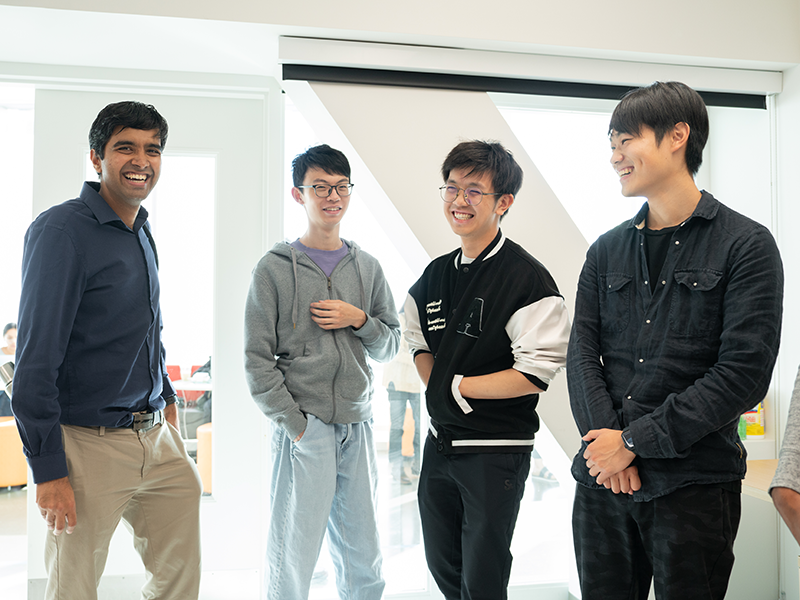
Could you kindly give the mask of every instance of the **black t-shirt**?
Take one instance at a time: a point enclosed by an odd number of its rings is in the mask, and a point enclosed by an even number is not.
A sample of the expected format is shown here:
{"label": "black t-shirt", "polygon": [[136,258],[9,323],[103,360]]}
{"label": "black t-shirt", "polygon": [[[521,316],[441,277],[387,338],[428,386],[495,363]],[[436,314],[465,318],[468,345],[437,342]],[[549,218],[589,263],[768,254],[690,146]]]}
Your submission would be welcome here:
{"label": "black t-shirt", "polygon": [[655,291],[659,275],[665,261],[672,235],[680,226],[680,225],[657,230],[653,230],[646,228],[643,230],[645,237],[645,255],[646,255],[651,291]]}

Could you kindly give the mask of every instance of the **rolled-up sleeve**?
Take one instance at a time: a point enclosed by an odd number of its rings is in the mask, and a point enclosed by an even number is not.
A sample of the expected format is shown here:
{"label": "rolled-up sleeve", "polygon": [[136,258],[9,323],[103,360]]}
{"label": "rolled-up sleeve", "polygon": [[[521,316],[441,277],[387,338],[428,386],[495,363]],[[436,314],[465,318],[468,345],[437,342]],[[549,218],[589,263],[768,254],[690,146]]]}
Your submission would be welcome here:
{"label": "rolled-up sleeve", "polygon": [[797,375],[791,400],[786,427],[777,469],[770,486],[769,491],[776,487],[785,487],[800,493],[800,368]]}

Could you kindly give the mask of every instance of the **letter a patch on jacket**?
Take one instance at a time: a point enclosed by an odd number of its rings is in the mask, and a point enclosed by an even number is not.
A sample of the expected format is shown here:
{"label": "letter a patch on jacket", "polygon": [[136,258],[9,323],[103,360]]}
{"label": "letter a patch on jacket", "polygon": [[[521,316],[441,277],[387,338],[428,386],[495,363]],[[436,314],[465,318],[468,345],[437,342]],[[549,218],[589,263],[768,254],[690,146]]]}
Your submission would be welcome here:
{"label": "letter a patch on jacket", "polygon": [[482,317],[484,304],[484,300],[476,297],[472,301],[466,315],[457,328],[457,332],[471,337],[478,338],[482,329]]}

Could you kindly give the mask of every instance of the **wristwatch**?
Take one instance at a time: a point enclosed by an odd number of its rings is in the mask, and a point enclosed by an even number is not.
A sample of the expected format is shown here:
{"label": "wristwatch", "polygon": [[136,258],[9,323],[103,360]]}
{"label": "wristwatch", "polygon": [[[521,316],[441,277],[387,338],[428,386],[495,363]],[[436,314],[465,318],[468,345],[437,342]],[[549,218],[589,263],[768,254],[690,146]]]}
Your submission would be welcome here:
{"label": "wristwatch", "polygon": [[621,437],[626,448],[630,451],[635,453],[635,449],[633,440],[632,435],[629,428],[625,428],[621,433]]}

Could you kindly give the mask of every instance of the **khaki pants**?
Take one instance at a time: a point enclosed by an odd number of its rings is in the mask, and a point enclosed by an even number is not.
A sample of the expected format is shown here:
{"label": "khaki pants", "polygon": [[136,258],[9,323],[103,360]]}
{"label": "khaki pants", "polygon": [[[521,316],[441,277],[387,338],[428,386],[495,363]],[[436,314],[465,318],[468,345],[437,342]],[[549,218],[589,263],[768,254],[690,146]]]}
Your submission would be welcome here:
{"label": "khaki pants", "polygon": [[62,425],[62,434],[71,484],[75,493],[77,522],[73,533],[56,536],[48,531],[45,548],[45,563],[49,575],[45,600],[96,600],[97,588],[105,566],[110,540],[121,518],[131,532],[147,573],[141,598],[162,600],[197,599],[199,591],[200,567],[199,503],[202,487],[196,467],[187,454],[178,432],[165,422],[145,432],[122,429]]}

